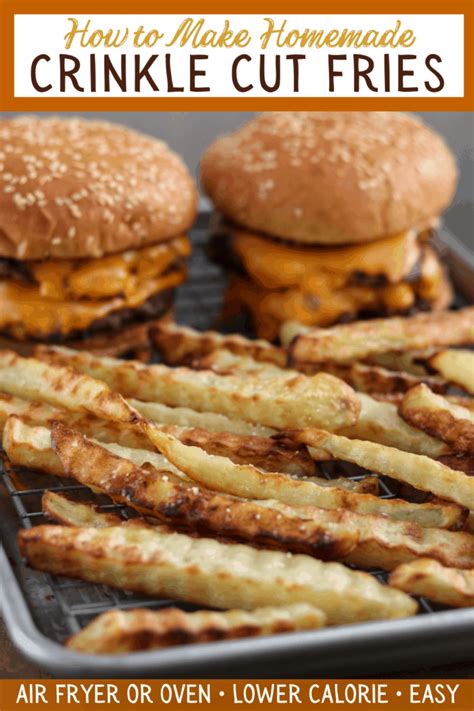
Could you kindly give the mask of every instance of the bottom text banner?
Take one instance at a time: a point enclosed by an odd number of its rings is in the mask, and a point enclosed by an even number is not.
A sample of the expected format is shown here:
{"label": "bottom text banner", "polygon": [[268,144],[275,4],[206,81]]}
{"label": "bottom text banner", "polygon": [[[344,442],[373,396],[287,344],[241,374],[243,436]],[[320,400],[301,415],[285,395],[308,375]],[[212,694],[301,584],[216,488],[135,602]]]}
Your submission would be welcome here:
{"label": "bottom text banner", "polygon": [[281,680],[134,680],[6,680],[0,680],[0,711],[11,711],[18,709],[73,709],[119,708],[123,709],[161,707],[172,709],[204,706],[222,711],[247,707],[294,707],[302,710],[316,707],[357,709],[384,706],[388,709],[435,708],[450,708],[459,711],[472,711],[474,707],[474,682],[470,680]]}

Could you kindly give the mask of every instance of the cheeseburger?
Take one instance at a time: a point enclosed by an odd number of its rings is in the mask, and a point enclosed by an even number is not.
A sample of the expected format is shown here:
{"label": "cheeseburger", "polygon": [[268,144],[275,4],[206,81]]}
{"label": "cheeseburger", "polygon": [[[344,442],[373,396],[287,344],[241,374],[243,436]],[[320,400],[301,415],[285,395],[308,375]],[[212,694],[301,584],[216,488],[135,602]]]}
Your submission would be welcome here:
{"label": "cheeseburger", "polygon": [[149,326],[170,312],[174,288],[186,278],[186,259],[191,249],[186,233],[195,218],[197,203],[195,186],[183,162],[164,143],[112,124],[74,119],[24,117],[0,121],[0,345],[27,352],[35,342],[57,343],[114,354],[136,351],[147,346]]}
{"label": "cheeseburger", "polygon": [[402,113],[365,112],[289,113],[264,113],[228,136],[217,139],[206,152],[201,162],[201,182],[220,215],[211,244],[211,254],[225,265],[231,274],[224,307],[227,315],[241,310],[250,311],[258,336],[274,339],[282,322],[292,319],[311,326],[326,326],[347,320],[446,308],[452,299],[450,283],[430,239],[438,223],[438,217],[451,201],[456,187],[457,172],[453,156],[441,138],[416,118]]}

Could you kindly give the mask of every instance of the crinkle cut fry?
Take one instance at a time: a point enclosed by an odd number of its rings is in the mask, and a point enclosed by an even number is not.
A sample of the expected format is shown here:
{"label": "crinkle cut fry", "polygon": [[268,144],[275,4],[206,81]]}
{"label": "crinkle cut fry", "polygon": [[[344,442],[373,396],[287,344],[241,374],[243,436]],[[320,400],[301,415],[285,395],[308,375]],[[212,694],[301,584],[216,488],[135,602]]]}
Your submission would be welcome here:
{"label": "crinkle cut fry", "polygon": [[428,365],[449,382],[461,388],[471,395],[474,395],[474,354],[472,350],[455,349],[448,349],[439,352],[432,356],[428,361]]}
{"label": "crinkle cut fry", "polygon": [[69,639],[66,646],[75,651],[97,654],[116,654],[170,647],[171,646],[277,634],[300,630],[312,630],[324,627],[326,616],[321,610],[304,603],[295,604],[279,607],[264,607],[249,611],[235,609],[222,612],[202,610],[187,612],[174,607],[157,610],[138,609],[125,611],[119,610],[111,610],[100,615],[79,632]]}
{"label": "crinkle cut fry", "polygon": [[[15,416],[10,416],[6,423],[3,434],[3,447],[10,461],[14,465],[62,477],[66,476],[63,466],[52,448],[51,441],[51,429],[47,427],[31,427],[19,418]],[[155,451],[133,448],[113,443],[114,442],[98,442],[102,447],[116,455],[129,460],[139,467],[147,463],[159,468],[166,467],[175,473],[179,473],[167,460]]]}
{"label": "crinkle cut fry", "polygon": [[298,506],[311,505],[327,509],[345,509],[362,514],[384,515],[394,519],[412,521],[428,527],[461,527],[466,517],[466,512],[456,505],[444,504],[413,504],[400,499],[385,500],[369,494],[360,494],[331,487],[320,487],[316,481],[296,480],[276,472],[264,472],[250,465],[235,464],[226,457],[210,455],[199,448],[185,445],[170,434],[159,431],[151,423],[143,426],[153,444],[178,468],[200,484],[213,490],[254,499],[278,500],[288,505]]}
{"label": "crinkle cut fry", "polygon": [[276,375],[265,383],[265,388],[257,377],[247,379],[243,382],[238,376],[222,376],[210,371],[197,371],[183,367],[173,368],[162,365],[147,365],[134,361],[124,361],[61,348],[43,348],[37,350],[39,356],[48,360],[59,358],[60,362],[66,362],[79,371],[106,382],[109,387],[127,397],[159,402],[176,407],[190,407],[198,410],[215,412],[276,428],[293,427],[303,423],[314,425],[320,424],[335,429],[352,424],[356,421],[360,408],[360,404],[353,390],[341,380],[323,373],[310,377],[298,374],[291,378]]}
{"label": "crinkle cut fry", "polygon": [[312,520],[303,520],[295,513],[289,511],[285,514],[261,506],[259,502],[240,499],[201,488],[179,477],[168,468],[159,470],[149,466],[145,469],[138,467],[131,461],[112,454],[104,448],[69,430],[59,423],[53,427],[52,440],[54,450],[60,459],[66,473],[93,490],[109,495],[114,501],[127,504],[143,515],[150,516],[175,527],[212,535],[217,535],[273,548],[307,553],[323,559],[343,558],[356,546],[357,534],[344,523],[337,520],[322,524]]}
{"label": "crinkle cut fry", "polygon": [[180,600],[218,609],[240,608],[249,610],[268,605],[283,605],[305,602],[321,609],[327,616],[328,624],[340,624],[364,620],[406,617],[416,612],[417,604],[408,595],[383,585],[370,575],[349,569],[340,564],[322,562],[305,555],[289,555],[276,551],[260,550],[240,544],[226,544],[207,538],[195,538],[179,533],[166,533],[153,529],[126,525],[102,528],[75,528],[52,525],[35,527],[19,532],[20,551],[32,567],[55,574],[65,575],[149,595]]}
{"label": "crinkle cut fry", "polygon": [[409,484],[421,490],[430,492],[441,498],[455,503],[470,510],[474,510],[474,479],[439,462],[425,456],[408,453],[394,448],[362,440],[350,439],[321,430],[309,428],[285,434],[294,437],[297,441],[320,447],[337,459],[349,462]]}
{"label": "crinkle cut fry", "polygon": [[159,324],[151,329],[150,335],[155,346],[166,363],[174,365],[191,364],[195,360],[207,355],[219,349],[225,349],[237,355],[249,356],[258,361],[266,362],[281,366],[285,365],[287,356],[284,348],[279,348],[262,339],[252,340],[238,334],[224,335],[215,331],[200,332],[192,328],[169,322]]}
{"label": "crinkle cut fry", "polygon": [[434,393],[424,385],[420,385],[407,392],[399,408],[401,416],[411,424],[449,444],[453,451],[459,454],[474,457],[474,413],[467,409],[453,403],[441,396]]}
{"label": "crinkle cut fry", "polygon": [[[51,447],[51,426],[55,421],[60,422],[80,433],[89,436],[96,431],[94,425],[77,427],[77,419],[72,417],[72,423],[68,416],[48,419],[48,427],[32,425],[16,415],[10,415],[6,421],[3,432],[3,447],[12,464],[64,477],[64,469]],[[138,466],[142,466],[144,462],[148,462],[153,466],[172,468],[171,464],[154,451],[150,450],[150,439],[140,430],[135,432],[141,436],[130,442],[125,432],[118,438],[120,443],[115,443],[112,435],[115,429],[109,430],[108,425],[116,424],[99,421],[98,438],[91,439],[117,455],[131,460]],[[328,479],[318,476],[303,476],[304,480],[315,483],[324,488],[336,488],[353,492],[378,494],[378,478],[371,476],[364,477],[356,481],[343,477]],[[279,460],[289,471],[292,477],[303,474],[298,465],[298,459],[294,460],[290,455],[289,460]],[[454,512],[444,511],[453,519],[446,522],[449,527],[456,525]],[[182,439],[189,441],[185,432]],[[226,449],[226,454],[233,454]],[[167,425],[163,431],[168,431]],[[72,414],[65,411],[65,415]],[[107,425],[107,432],[103,429]],[[130,448],[129,443],[135,445]],[[193,432],[190,439],[193,441]]]}
{"label": "crinkle cut fry", "polygon": [[76,411],[89,413],[107,420],[111,419],[126,423],[135,423],[140,416],[123,398],[120,394],[114,392],[102,381],[83,373],[79,373],[71,367],[51,364],[32,358],[24,358],[11,351],[0,351],[0,390],[12,395],[53,405]]}
{"label": "crinkle cut fry", "polygon": [[296,337],[290,346],[290,364],[321,363],[329,362],[346,363],[366,360],[379,354],[420,350],[445,346],[462,345],[474,343],[474,307],[470,306],[456,311],[422,313],[409,317],[401,317],[363,321],[335,326],[329,329],[316,329]]}
{"label": "crinkle cut fry", "polygon": [[442,565],[437,561],[429,559],[421,559],[400,566],[391,573],[389,580],[390,585],[413,595],[425,597],[436,603],[457,607],[474,607],[474,570],[460,570]]}

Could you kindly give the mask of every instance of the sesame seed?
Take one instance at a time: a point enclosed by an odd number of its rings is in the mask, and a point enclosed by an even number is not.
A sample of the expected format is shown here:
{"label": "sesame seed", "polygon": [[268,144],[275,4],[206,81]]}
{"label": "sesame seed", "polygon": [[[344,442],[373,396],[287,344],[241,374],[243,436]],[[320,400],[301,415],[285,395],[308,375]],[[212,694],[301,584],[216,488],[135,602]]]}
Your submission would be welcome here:
{"label": "sesame seed", "polygon": [[[87,198],[87,214],[92,215],[98,233],[89,237],[93,248],[102,251],[104,240],[108,240],[107,252],[114,242],[109,236],[111,228],[116,222],[118,229],[128,226],[128,236],[131,248],[139,240],[144,243],[162,230],[165,223],[174,223],[177,230],[182,229],[183,216],[194,199],[194,191],[180,159],[172,154],[164,143],[113,124],[82,119],[28,116],[20,116],[0,122],[0,178],[3,182],[3,192],[12,196],[14,207],[22,211],[33,207],[50,208],[53,225],[70,216],[80,220],[86,212],[80,203]],[[66,225],[63,236],[72,239],[77,233]],[[54,214],[59,208],[67,208],[67,216]],[[140,222],[134,221],[133,210],[140,214]],[[267,165],[271,159],[270,155],[265,157]]]}
{"label": "sesame seed", "polygon": [[26,200],[24,199],[22,195],[18,193],[14,193],[13,196],[13,200],[16,205],[20,210],[24,210],[27,204]]}
{"label": "sesame seed", "polygon": [[27,250],[28,244],[26,240],[23,240],[19,245],[17,251],[20,258],[24,256]]}

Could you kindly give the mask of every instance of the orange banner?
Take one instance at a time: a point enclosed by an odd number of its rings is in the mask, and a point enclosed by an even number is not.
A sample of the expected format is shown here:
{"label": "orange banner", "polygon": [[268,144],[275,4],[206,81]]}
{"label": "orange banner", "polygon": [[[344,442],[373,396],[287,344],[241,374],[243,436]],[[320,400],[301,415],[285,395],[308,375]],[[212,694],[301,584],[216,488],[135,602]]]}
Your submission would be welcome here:
{"label": "orange banner", "polygon": [[[474,109],[473,69],[474,63],[474,6],[471,0],[411,0],[342,2],[298,0],[292,3],[276,0],[269,2],[245,0],[223,4],[208,0],[162,4],[148,0],[72,0],[65,6],[62,0],[0,0],[0,44],[2,55],[0,86],[0,109],[15,111],[111,111],[124,110],[141,111],[301,110],[393,110],[468,111]],[[89,45],[80,44],[86,35],[76,36],[68,49],[67,35],[76,15],[87,25],[87,16],[119,19],[124,15],[132,16],[146,26],[146,17],[180,16],[198,18],[220,16],[215,27],[220,27],[225,16],[243,17],[246,24],[241,36],[235,27],[230,33],[237,44],[228,49],[216,50],[203,43],[186,60],[185,86],[173,76],[173,60],[182,58],[189,49],[177,41],[171,48],[165,39],[155,45],[160,29],[138,30],[136,23],[129,27],[128,45],[116,45],[109,51],[105,42],[95,50],[94,38]],[[315,20],[325,15],[334,20],[334,30],[327,31],[325,48],[308,50],[306,45],[292,44],[292,36],[288,36],[282,49],[262,48],[259,25],[269,14],[289,19],[309,15]],[[380,14],[387,17],[386,34],[393,34],[399,17],[409,18],[426,35],[423,45],[410,43],[410,29],[396,31],[396,45],[367,45],[354,56],[354,47],[331,41],[332,33],[344,28],[345,16],[377,18]],[[35,17],[59,15],[64,18],[59,32],[53,31],[53,18],[38,28]],[[275,54],[279,55],[278,71],[285,86],[281,91],[267,85],[275,80]],[[257,35],[255,49],[247,49],[245,34],[254,30]],[[450,23],[457,15],[464,27],[448,34]],[[85,90],[77,79],[78,67],[89,84]],[[264,76],[263,59],[268,59],[270,80]],[[442,89],[445,74],[449,74],[450,90]],[[57,45],[51,45],[42,28],[51,33]],[[221,56],[229,60],[225,70],[219,67]],[[113,86],[101,92],[95,81]],[[143,86],[142,94],[136,91],[137,74]],[[134,62],[141,51],[143,61],[139,69]],[[154,69],[163,83],[154,86]],[[206,82],[206,71],[214,76],[214,84]],[[109,30],[111,35],[120,37],[121,28]],[[107,35],[108,19],[98,34]],[[145,52],[144,41],[150,41],[150,49]],[[464,77],[462,73],[462,53],[464,49]],[[90,66],[91,54],[97,54]],[[346,31],[353,32],[350,22]],[[129,80],[124,89],[126,72]]]}
{"label": "orange banner", "polygon": [[247,707],[271,708],[277,707],[294,707],[302,711],[315,707],[363,709],[383,707],[399,711],[416,708],[454,709],[458,711],[472,711],[474,704],[474,682],[469,680],[357,680],[250,680],[172,680],[168,681],[146,680],[26,680],[4,680],[0,682],[0,711],[11,711],[30,708],[39,709],[45,706],[51,711],[58,709],[92,709],[113,708],[125,710],[155,706],[164,706],[172,711],[176,709],[203,707],[225,711]]}

